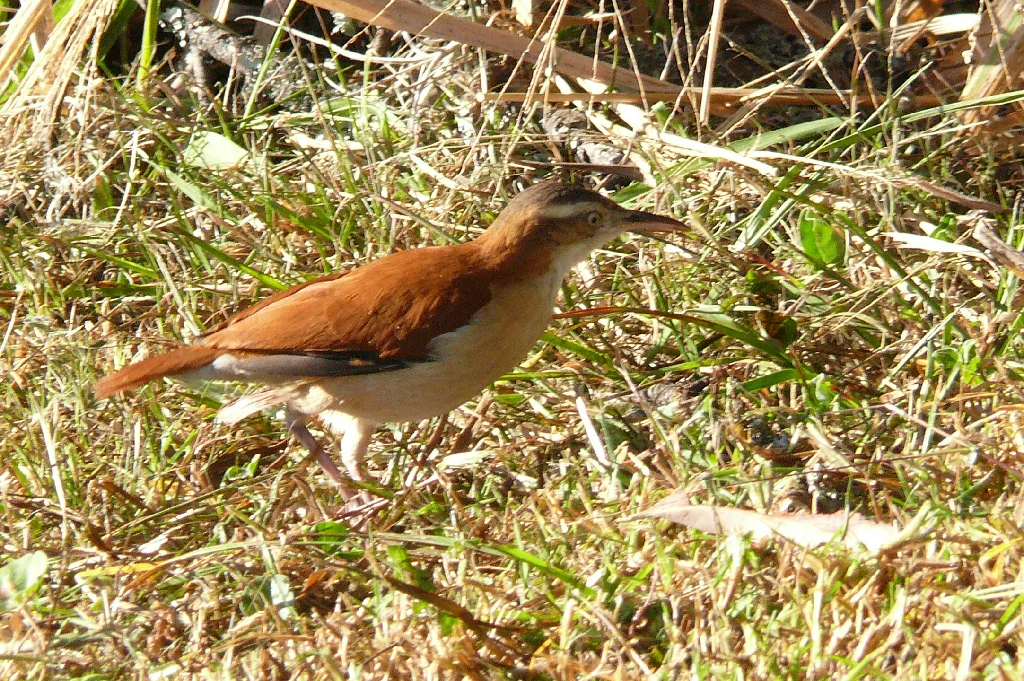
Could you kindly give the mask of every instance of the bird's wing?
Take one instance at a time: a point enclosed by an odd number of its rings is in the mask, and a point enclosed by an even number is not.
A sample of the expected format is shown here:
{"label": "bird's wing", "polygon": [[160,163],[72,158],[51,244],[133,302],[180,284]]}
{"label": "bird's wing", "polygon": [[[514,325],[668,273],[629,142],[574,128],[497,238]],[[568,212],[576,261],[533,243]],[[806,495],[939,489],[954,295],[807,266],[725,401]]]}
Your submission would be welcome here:
{"label": "bird's wing", "polygon": [[391,255],[345,274],[322,278],[277,294],[219,324],[197,342],[199,346],[229,352],[238,357],[231,373],[300,377],[362,374],[399,369],[411,362],[430,360],[428,346],[435,337],[463,326],[492,297],[484,267],[478,265],[471,243],[466,245],[419,249]]}

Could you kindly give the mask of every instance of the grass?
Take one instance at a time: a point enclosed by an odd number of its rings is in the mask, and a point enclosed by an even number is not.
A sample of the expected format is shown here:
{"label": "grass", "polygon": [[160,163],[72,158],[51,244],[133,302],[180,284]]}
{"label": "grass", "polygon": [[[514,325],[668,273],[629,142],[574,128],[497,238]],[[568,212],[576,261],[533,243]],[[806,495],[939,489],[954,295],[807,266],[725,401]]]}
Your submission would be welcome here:
{"label": "grass", "polygon": [[[619,195],[691,220],[694,236],[668,245],[630,237],[597,253],[565,283],[560,311],[614,307],[615,311],[560,317],[521,367],[446,419],[381,428],[370,467],[393,503],[365,526],[339,519],[341,498],[269,414],[228,429],[213,422],[216,407],[239,389],[156,384],[122,399],[96,402],[90,387],[107,370],[185,340],[279,288],[403,249],[472,238],[518,189],[551,171],[530,169],[548,146],[533,117],[502,109],[480,111],[471,137],[458,134],[455,85],[409,118],[402,76],[383,88],[358,73],[334,101],[303,112],[238,115],[200,103],[178,103],[106,80],[44,152],[24,144],[5,160],[0,292],[5,407],[0,414],[0,539],[9,569],[0,579],[0,666],[5,678],[696,678],[1021,678],[1021,325],[1016,277],[969,256],[895,247],[885,233],[937,225],[936,240],[964,240],[963,208],[905,179],[927,180],[1006,206],[996,225],[1008,243],[1020,247],[1018,159],[963,155],[954,114],[942,112],[908,123],[884,107],[866,119],[838,116],[810,137],[781,135],[773,148],[805,162],[780,162],[776,179],[739,168],[651,155],[658,191],[633,185]],[[878,521],[903,526],[920,514],[927,529],[899,548],[877,554],[707,535],[661,521],[627,519],[680,487],[693,501],[778,513],[782,509],[857,510]],[[217,133],[222,154],[245,150],[246,162],[219,170],[195,165],[198,133]],[[17,562],[39,551],[46,568]],[[752,132],[736,148],[759,146]]]}

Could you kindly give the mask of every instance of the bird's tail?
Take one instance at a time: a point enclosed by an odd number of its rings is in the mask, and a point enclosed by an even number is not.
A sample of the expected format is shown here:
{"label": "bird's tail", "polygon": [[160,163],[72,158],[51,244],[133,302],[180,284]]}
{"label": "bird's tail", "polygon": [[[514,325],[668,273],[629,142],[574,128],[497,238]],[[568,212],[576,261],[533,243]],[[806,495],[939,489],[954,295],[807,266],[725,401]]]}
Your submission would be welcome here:
{"label": "bird's tail", "polygon": [[294,387],[286,386],[265,389],[249,394],[221,407],[216,416],[217,423],[234,424],[259,411],[284,404],[294,397],[296,391]]}
{"label": "bird's tail", "polygon": [[218,349],[199,346],[190,346],[176,349],[132,364],[100,379],[95,386],[95,393],[98,398],[106,398],[121,392],[133,389],[151,381],[166,376],[175,376],[199,370],[214,360],[224,351]]}

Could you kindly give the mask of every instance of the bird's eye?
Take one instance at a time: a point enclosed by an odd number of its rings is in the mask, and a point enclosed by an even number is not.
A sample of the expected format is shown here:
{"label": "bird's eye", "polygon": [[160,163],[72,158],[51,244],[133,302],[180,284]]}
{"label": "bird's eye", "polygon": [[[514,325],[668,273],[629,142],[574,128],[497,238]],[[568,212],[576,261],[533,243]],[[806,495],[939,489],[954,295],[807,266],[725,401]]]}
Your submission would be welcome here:
{"label": "bird's eye", "polygon": [[589,225],[596,226],[601,222],[602,218],[602,214],[598,211],[592,211],[586,215],[586,220]]}

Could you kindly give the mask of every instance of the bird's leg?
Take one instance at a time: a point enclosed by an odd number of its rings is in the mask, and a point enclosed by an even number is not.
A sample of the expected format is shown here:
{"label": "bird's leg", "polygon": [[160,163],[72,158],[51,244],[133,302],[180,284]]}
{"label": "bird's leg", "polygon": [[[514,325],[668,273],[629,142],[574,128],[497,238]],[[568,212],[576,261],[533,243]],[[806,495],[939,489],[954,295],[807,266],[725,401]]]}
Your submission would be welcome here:
{"label": "bird's leg", "polygon": [[351,479],[360,482],[366,481],[367,477],[363,470],[362,465],[370,443],[372,435],[378,424],[374,422],[350,416],[339,411],[331,410],[321,411],[317,416],[318,420],[329,430],[341,438],[341,461]]}
{"label": "bird's leg", "polygon": [[324,410],[316,416],[325,428],[341,438],[341,459],[349,477],[343,475],[336,464],[306,427],[309,417],[292,408],[286,408],[286,418],[289,431],[300,443],[306,447],[331,479],[340,486],[345,503],[342,509],[342,516],[356,515],[370,517],[366,514],[387,504],[384,499],[376,499],[364,490],[353,491],[350,481],[363,482],[367,480],[361,466],[373,432],[376,427],[376,423],[355,418],[338,411]]}
{"label": "bird's leg", "polygon": [[367,428],[364,421],[353,420],[343,435],[341,443],[341,460],[349,475],[353,480],[360,481],[367,480],[362,468],[363,461],[366,455],[374,428],[372,425]]}
{"label": "bird's leg", "polygon": [[286,420],[289,432],[304,446],[305,446],[330,478],[339,485],[344,486],[344,479],[339,469],[335,463],[308,429],[306,425],[308,417],[288,407],[286,411]]}
{"label": "bird's leg", "polygon": [[[318,421],[328,430],[341,438],[341,461],[350,479],[357,482],[367,482],[369,477],[364,473],[362,466],[372,435],[378,424],[374,422],[357,418],[336,410],[324,410],[317,414]],[[363,522],[379,509],[387,505],[386,499],[376,497],[364,489],[360,489],[355,495],[345,497],[346,503],[341,510],[341,516],[361,518],[356,524]]]}

